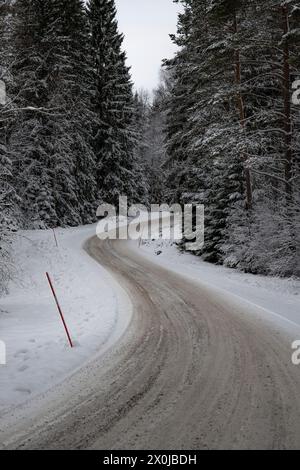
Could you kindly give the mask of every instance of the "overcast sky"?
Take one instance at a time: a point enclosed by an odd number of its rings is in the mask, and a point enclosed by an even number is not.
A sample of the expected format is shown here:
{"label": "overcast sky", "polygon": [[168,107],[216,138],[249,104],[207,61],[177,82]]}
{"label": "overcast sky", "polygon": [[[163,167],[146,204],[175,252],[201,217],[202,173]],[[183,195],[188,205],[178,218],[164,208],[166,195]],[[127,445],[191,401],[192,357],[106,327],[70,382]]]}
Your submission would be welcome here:
{"label": "overcast sky", "polygon": [[136,88],[144,88],[150,91],[158,84],[159,74],[162,59],[172,57],[176,49],[169,37],[169,33],[176,33],[177,15],[179,8],[178,4],[174,4],[172,0],[116,0],[116,4],[118,11],[119,30],[125,34],[124,47],[127,53],[128,59],[128,65],[132,66],[131,73]]}

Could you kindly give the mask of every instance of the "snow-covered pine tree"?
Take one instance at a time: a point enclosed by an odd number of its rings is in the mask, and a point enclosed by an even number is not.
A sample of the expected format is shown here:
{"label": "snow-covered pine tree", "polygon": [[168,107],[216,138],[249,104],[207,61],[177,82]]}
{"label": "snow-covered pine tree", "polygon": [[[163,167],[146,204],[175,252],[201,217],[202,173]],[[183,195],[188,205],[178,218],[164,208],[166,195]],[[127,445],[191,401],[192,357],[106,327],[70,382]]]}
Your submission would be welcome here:
{"label": "snow-covered pine tree", "polygon": [[[191,0],[184,2],[185,12],[179,23],[179,38],[177,42],[182,48],[173,63],[175,76],[179,73],[178,85],[175,81],[175,97],[171,101],[175,109],[170,108],[171,123],[180,110],[186,109],[182,127],[176,129],[171,136],[174,148],[167,146],[171,161],[177,160],[177,164],[171,172],[171,179],[176,182],[176,199],[186,203],[203,203],[205,207],[206,226],[205,233],[205,245],[202,253],[207,261],[220,262],[222,257],[221,246],[223,242],[229,204],[245,195],[242,166],[237,157],[237,142],[240,138],[240,123],[235,104],[234,81],[234,48],[229,44],[232,35],[227,18],[216,18],[216,12],[211,10],[207,2],[198,2]],[[183,150],[183,158],[177,159],[175,148]],[[186,28],[181,27],[188,20]],[[179,75],[184,70],[184,76]]]}
{"label": "snow-covered pine tree", "polygon": [[13,175],[12,162],[9,155],[7,146],[8,132],[8,111],[10,107],[9,101],[6,95],[6,84],[9,79],[9,69],[8,69],[10,49],[10,43],[11,9],[10,1],[0,3],[0,81],[1,79],[0,88],[0,164],[0,294],[5,291],[11,275],[11,263],[10,254],[11,236],[12,232],[16,230],[16,225],[17,218],[16,211],[17,197],[15,189],[13,185]]}
{"label": "snow-covered pine tree", "polygon": [[[55,66],[55,91],[51,96],[49,106],[54,108],[58,107],[63,109],[62,130],[67,150],[66,158],[73,160],[73,172],[75,184],[75,193],[78,204],[78,214],[73,221],[66,220],[66,216],[63,207],[60,213],[60,203],[57,204],[59,217],[67,223],[91,223],[95,218],[97,205],[96,162],[93,146],[93,131],[97,117],[92,110],[92,100],[95,88],[90,40],[90,31],[84,0],[52,0],[52,39],[57,38],[58,47],[56,51]],[[60,185],[56,189],[59,198],[64,184],[63,175],[60,175]],[[61,164],[64,165],[64,159],[58,146],[56,154],[61,155]]]}
{"label": "snow-covered pine tree", "polygon": [[179,14],[177,35],[171,35],[171,38],[175,45],[180,48],[173,59],[165,62],[168,74],[171,78],[171,84],[170,95],[167,107],[166,138],[166,160],[165,167],[169,169],[169,174],[167,179],[168,191],[168,197],[171,202],[178,202],[181,198],[181,194],[187,189],[185,184],[186,174],[188,170],[188,166],[186,162],[189,156],[188,145],[189,147],[189,139],[188,137],[190,121],[190,110],[195,101],[194,89],[195,77],[191,61],[194,44],[192,40],[192,24],[194,19],[193,0],[185,0],[180,2],[184,5],[184,12]]}
{"label": "snow-covered pine tree", "polygon": [[139,159],[144,162],[149,188],[149,201],[152,203],[162,203],[165,199],[165,169],[163,168],[166,158],[165,142],[166,112],[166,104],[168,97],[168,87],[169,81],[166,73],[162,70],[160,84],[153,92],[153,98],[152,102],[147,92],[141,91],[136,93],[134,97],[135,113],[135,123],[136,133],[138,137],[138,144],[135,150]]}
{"label": "snow-covered pine tree", "polygon": [[158,87],[153,92],[153,101],[150,110],[148,131],[147,134],[147,139],[149,143],[149,148],[150,150],[148,160],[152,162],[155,166],[160,167],[165,163],[166,157],[165,133],[167,122],[167,112],[166,112],[168,100],[170,99],[170,89],[172,80],[168,73],[164,70],[162,70]]}
{"label": "snow-covered pine tree", "polygon": [[167,200],[166,195],[166,169],[165,171],[166,155],[165,134],[167,119],[166,110],[169,97],[169,89],[171,82],[169,75],[166,72],[162,71],[159,86],[153,91],[153,101],[149,110],[148,127],[145,137],[147,144],[148,151],[146,155],[147,165],[147,171],[150,189],[149,190],[149,197],[151,202],[159,204]]}
{"label": "snow-covered pine tree", "polygon": [[20,192],[26,225],[37,226],[74,225],[92,220],[95,208],[94,155],[90,144],[92,119],[90,111],[91,81],[89,77],[89,64],[87,51],[88,37],[87,23],[82,1],[76,0],[54,0],[50,2],[17,0],[15,4],[15,27],[14,38],[15,55],[12,67],[14,79],[13,93],[16,97],[15,102],[17,107],[10,137],[10,147],[18,177],[17,182]]}
{"label": "snow-covered pine tree", "polygon": [[246,92],[248,119],[248,157],[254,177],[254,204],[252,214],[253,219],[250,232],[243,224],[244,215],[238,206],[232,213],[229,225],[231,243],[225,247],[226,256],[224,260],[236,263],[243,269],[270,274],[288,275],[299,273],[299,239],[297,227],[299,227],[299,185],[293,183],[297,180],[297,142],[299,138],[299,127],[297,130],[297,114],[299,117],[299,108],[290,104],[291,100],[292,80],[299,76],[299,35],[297,31],[297,2],[258,2],[247,17],[249,29],[248,44],[243,59],[249,70]]}
{"label": "snow-covered pine tree", "polygon": [[[288,274],[299,271],[299,257],[293,255],[299,252],[296,226],[299,218],[299,188],[293,183],[298,179],[297,148],[299,141],[299,130],[297,126],[299,109],[290,105],[291,77],[296,78],[299,73],[297,62],[299,43],[298,29],[295,20],[299,13],[296,2],[247,2],[243,0],[210,0],[204,1],[183,0],[184,13],[179,20],[179,34],[176,39],[180,49],[173,63],[173,72],[177,80],[173,89],[169,114],[168,140],[169,158],[173,168],[171,172],[170,187],[176,200],[202,202],[206,205],[206,243],[202,253],[206,259],[215,262],[222,262],[255,272],[265,272],[277,274]],[[274,221],[265,225],[264,220]],[[183,115],[180,125],[176,125]]]}
{"label": "snow-covered pine tree", "polygon": [[99,189],[99,200],[117,205],[119,196],[125,194],[130,202],[146,202],[147,188],[140,161],[136,158],[135,146],[137,142],[137,137],[134,130],[134,108],[132,86],[129,70],[126,64],[126,54],[122,51],[123,35],[119,33],[116,15],[116,9],[114,0],[89,0],[88,5],[88,14],[91,30],[96,86],[96,90],[94,102],[94,109],[98,118],[98,125],[95,130],[94,147],[97,160],[97,185]]}
{"label": "snow-covered pine tree", "polygon": [[[9,157],[5,143],[5,128],[2,127],[2,123],[0,122],[0,293],[3,293],[6,289],[7,283],[11,275],[11,252],[10,248],[12,239],[12,233],[16,231],[17,227],[17,211],[16,207],[17,203],[17,197],[15,189],[13,185],[13,176],[12,163]],[[1,105],[0,103],[0,120],[1,122]]]}
{"label": "snow-covered pine tree", "polygon": [[148,135],[150,126],[150,115],[151,105],[149,93],[145,90],[140,90],[135,92],[133,102],[133,106],[134,112],[133,117],[135,133],[136,133],[137,143],[135,147],[135,151],[138,159],[139,157],[144,164],[149,157],[151,150],[151,144],[148,139]]}
{"label": "snow-covered pine tree", "polygon": [[44,226],[52,223],[57,225],[57,216],[52,191],[52,177],[49,162],[50,153],[48,149],[49,139],[42,138],[44,132],[49,135],[47,111],[41,113],[35,110],[42,108],[46,110],[47,106],[48,95],[45,80],[49,71],[45,59],[49,44],[44,47],[45,30],[49,15],[48,8],[40,2],[17,0],[14,5],[14,27],[12,39],[13,47],[13,54],[11,68],[13,80],[9,87],[9,93],[14,96],[15,107],[10,129],[9,148],[13,161],[15,176],[15,184],[18,188],[21,199],[21,207],[24,217],[24,227]]}

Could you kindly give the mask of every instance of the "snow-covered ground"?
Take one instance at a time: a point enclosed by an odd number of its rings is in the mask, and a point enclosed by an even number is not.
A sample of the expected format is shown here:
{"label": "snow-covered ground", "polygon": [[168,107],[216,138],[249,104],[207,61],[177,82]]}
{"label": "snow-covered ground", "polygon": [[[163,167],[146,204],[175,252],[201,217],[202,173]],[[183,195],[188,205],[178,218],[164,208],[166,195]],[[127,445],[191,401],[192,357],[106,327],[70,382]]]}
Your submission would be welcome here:
{"label": "snow-covered ground", "polygon": [[[74,229],[59,229],[55,231],[58,242],[57,248],[52,231],[28,231],[19,233],[14,243],[14,260],[18,270],[8,296],[0,298],[0,340],[5,341],[7,348],[7,366],[0,366],[0,413],[11,406],[23,402],[60,381],[96,354],[101,354],[120,336],[127,326],[131,317],[131,305],[126,293],[100,265],[89,257],[83,248],[84,241],[96,234],[96,225]],[[268,316],[274,317],[277,322],[288,323],[290,328],[296,327],[295,332],[300,330],[300,280],[270,278],[240,273],[234,270],[205,263],[199,258],[187,253],[180,253],[175,245],[167,241],[153,241],[131,242],[132,247],[150,259],[172,270],[220,291],[236,300],[263,308]],[[47,271],[51,276],[73,339],[76,345],[75,349],[70,348],[45,275]]]}
{"label": "snow-covered ground", "polygon": [[[14,261],[18,271],[6,297],[0,298],[0,339],[6,343],[7,351],[7,364],[0,367],[0,411],[24,401],[61,380],[93,355],[101,353],[124,331],[130,319],[130,305],[126,296],[101,266],[90,258],[83,248],[83,243],[96,233],[96,225],[74,229],[59,229],[55,230],[58,243],[57,249],[52,230],[19,232],[13,247]],[[51,276],[72,337],[76,345],[74,349],[70,348],[45,275],[47,271]]]}
{"label": "snow-covered ground", "polygon": [[193,254],[180,252],[175,244],[164,240],[158,240],[156,241],[143,241],[140,247],[141,252],[156,262],[177,272],[185,275],[206,285],[226,292],[234,296],[236,300],[241,299],[250,304],[258,306],[266,310],[270,315],[279,319],[284,318],[284,321],[289,323],[291,327],[295,325],[300,326],[300,279],[286,279],[253,275],[240,272],[236,270],[210,264],[193,255]]}

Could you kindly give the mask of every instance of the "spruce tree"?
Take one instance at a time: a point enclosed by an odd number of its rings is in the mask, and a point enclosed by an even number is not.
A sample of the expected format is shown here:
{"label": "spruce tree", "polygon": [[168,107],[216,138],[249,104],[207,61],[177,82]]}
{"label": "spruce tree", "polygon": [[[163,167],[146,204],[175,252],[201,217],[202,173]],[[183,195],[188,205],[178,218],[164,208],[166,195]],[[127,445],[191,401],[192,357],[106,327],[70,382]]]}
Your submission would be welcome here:
{"label": "spruce tree", "polygon": [[166,157],[164,129],[166,124],[165,115],[166,89],[166,84],[162,81],[158,88],[154,91],[153,102],[151,103],[148,93],[142,92],[136,93],[134,98],[135,112],[135,126],[138,142],[135,150],[137,157],[142,163],[145,169],[146,174],[149,187],[149,202],[161,204],[164,199],[164,176],[165,172],[163,166]]}
{"label": "spruce tree", "polygon": [[[206,214],[205,246],[201,253],[208,261],[221,262],[255,272],[263,272],[286,275],[297,272],[299,261],[299,185],[294,184],[299,177],[299,108],[290,104],[292,80],[299,76],[299,30],[297,23],[299,9],[295,0],[284,2],[247,2],[243,0],[183,0],[184,12],[179,18],[178,34],[175,40],[180,49],[173,61],[168,63],[176,79],[169,106],[169,115],[167,139],[168,157],[170,170],[169,187],[174,200],[184,202],[201,202],[205,204]],[[264,219],[272,221],[267,229]],[[281,234],[274,238],[274,232]],[[262,238],[269,241],[262,244]]]}
{"label": "spruce tree", "polygon": [[96,87],[93,109],[97,115],[98,121],[94,137],[94,149],[97,160],[97,186],[99,190],[99,200],[117,205],[120,194],[128,197],[129,202],[145,202],[147,189],[140,162],[137,158],[135,150],[137,138],[134,128],[134,108],[132,87],[129,69],[126,65],[126,54],[122,51],[123,35],[119,33],[116,15],[116,9],[114,0],[90,0],[88,4],[88,15],[90,23],[93,59]]}
{"label": "spruce tree", "polygon": [[[78,204],[78,223],[87,223],[94,220],[97,205],[96,165],[93,147],[93,127],[97,119],[91,108],[94,89],[92,65],[92,58],[90,50],[90,32],[84,2],[80,0],[54,0],[52,9],[53,35],[58,38],[58,48],[56,52],[56,74],[55,78],[56,88],[51,98],[50,106],[61,106],[64,112],[63,117],[63,131],[68,140],[66,157],[72,159],[75,184],[75,193]],[[63,186],[64,182],[62,177],[59,182]],[[59,195],[62,189],[58,187],[57,191]],[[73,186],[69,191],[73,194]],[[63,209],[60,217],[64,217]]]}
{"label": "spruce tree", "polygon": [[0,170],[0,293],[6,292],[7,284],[11,275],[11,257],[10,249],[12,238],[12,233],[17,229],[17,206],[18,200],[13,179],[13,168],[7,145],[8,138],[9,116],[9,110],[11,106],[10,100],[6,93],[6,85],[9,80],[9,65],[10,43],[11,11],[11,2],[6,1],[0,5],[0,80]]}
{"label": "spruce tree", "polygon": [[68,1],[54,0],[50,2],[17,0],[15,6],[16,24],[14,38],[16,57],[12,67],[14,82],[12,92],[16,97],[17,108],[10,138],[10,145],[19,177],[17,184],[20,188],[24,218],[32,226],[76,225],[91,220],[95,209],[95,181],[93,177],[94,156],[90,143],[91,117],[89,111],[90,92],[91,87],[88,75],[87,49],[88,35],[87,24],[82,2],[78,0]]}
{"label": "spruce tree", "polygon": [[190,111],[195,99],[194,90],[195,76],[192,72],[191,62],[192,52],[194,45],[192,39],[192,31],[193,15],[192,2],[189,0],[182,2],[184,6],[184,12],[179,14],[178,25],[178,34],[170,37],[179,49],[173,60],[165,61],[168,73],[172,77],[170,95],[166,119],[166,155],[167,157],[166,168],[169,168],[168,182],[168,195],[171,202],[178,202],[181,198],[181,194],[185,191],[186,171],[188,171],[188,166],[186,162],[189,156],[189,138],[188,136],[190,123],[189,119]]}

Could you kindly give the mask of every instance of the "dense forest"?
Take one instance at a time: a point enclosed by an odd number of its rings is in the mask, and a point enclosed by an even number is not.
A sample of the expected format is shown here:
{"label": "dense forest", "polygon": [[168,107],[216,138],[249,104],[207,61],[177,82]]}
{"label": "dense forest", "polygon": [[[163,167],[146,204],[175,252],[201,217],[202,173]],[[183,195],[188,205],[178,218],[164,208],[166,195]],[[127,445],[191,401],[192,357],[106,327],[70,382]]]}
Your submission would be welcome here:
{"label": "dense forest", "polygon": [[142,163],[138,161],[135,105],[130,74],[126,62],[126,55],[122,48],[123,36],[118,30],[114,0],[90,0],[87,4],[80,0],[8,0],[0,2],[0,81],[6,88],[6,100],[0,104],[0,241],[1,255],[0,282],[2,286],[8,275],[9,242],[11,233],[19,229],[49,228],[59,226],[74,226],[95,221],[96,208],[102,201],[117,202],[119,194],[126,194],[130,202],[147,202],[147,188]]}
{"label": "dense forest", "polygon": [[[300,275],[300,104],[295,92],[300,75],[300,7],[298,1],[193,0],[180,1],[184,8],[179,17],[178,32],[172,39],[179,48],[174,59],[166,61],[164,79],[154,98],[154,103],[148,113],[150,124],[156,135],[157,122],[161,122],[165,133],[163,154],[155,148],[154,155],[162,159],[159,173],[164,175],[162,187],[164,198],[171,202],[205,204],[205,245],[200,255],[207,261],[238,268],[250,272],[285,276]],[[145,132],[147,147],[151,146],[149,130]]]}
{"label": "dense forest", "polygon": [[178,48],[175,57],[164,60],[160,85],[150,98],[145,92],[134,93],[123,44],[123,36],[118,29],[114,0],[90,0],[86,3],[80,0],[1,0],[0,5],[0,81],[6,88],[6,100],[0,102],[0,287],[8,280],[10,265],[10,242],[16,230],[73,226],[95,222],[96,207],[102,202],[117,203],[119,195],[126,195],[131,203],[199,203],[205,205],[205,247],[198,254],[205,260],[250,272],[284,276],[300,275],[300,185],[300,103],[292,99],[294,83],[300,79],[300,6],[295,0],[180,0],[182,11],[179,16],[177,34],[171,37]]}

